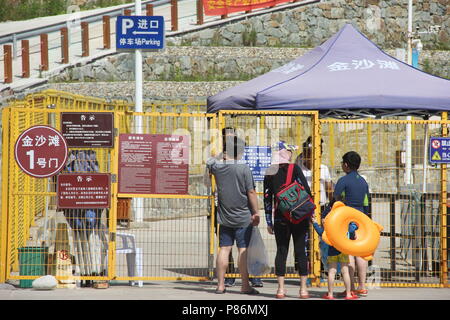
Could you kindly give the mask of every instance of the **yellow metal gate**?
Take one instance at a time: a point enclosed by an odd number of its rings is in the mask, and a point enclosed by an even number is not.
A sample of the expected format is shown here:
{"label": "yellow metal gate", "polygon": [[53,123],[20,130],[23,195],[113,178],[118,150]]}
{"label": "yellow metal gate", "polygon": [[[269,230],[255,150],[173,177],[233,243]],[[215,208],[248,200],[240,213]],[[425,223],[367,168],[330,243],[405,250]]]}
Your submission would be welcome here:
{"label": "yellow metal gate", "polygon": [[[57,274],[62,286],[73,286],[73,280],[99,280],[136,281],[166,279],[203,280],[214,278],[217,248],[212,191],[205,173],[205,163],[207,158],[221,149],[221,129],[232,126],[249,146],[270,146],[280,140],[299,146],[311,135],[314,152],[312,186],[315,202],[319,204],[319,168],[322,163],[330,168],[333,182],[343,175],[340,165],[342,155],[349,150],[357,151],[362,157],[360,173],[366,177],[370,186],[372,218],[384,226],[382,240],[369,269],[367,282],[382,286],[448,286],[447,179],[447,165],[431,166],[427,163],[427,142],[430,136],[448,136],[446,113],[440,120],[346,120],[320,119],[317,111],[279,112],[224,111],[218,114],[184,113],[188,106],[150,106],[146,110],[163,112],[132,113],[127,111],[127,105],[74,96],[66,96],[51,92],[33,96],[4,109],[2,113],[2,212],[0,218],[0,281],[34,279],[40,275],[34,274],[21,275],[19,258],[25,247],[45,248],[45,273]],[[111,208],[96,212],[96,227],[82,232],[73,229],[67,219],[68,212],[57,210],[55,180],[32,178],[21,171],[14,160],[14,144],[21,132],[34,125],[48,125],[60,130],[60,113],[65,111],[90,112],[114,112],[116,134],[114,148],[94,148],[100,172],[112,174]],[[183,195],[119,193],[117,182],[119,173],[119,134],[189,135],[188,193]],[[315,233],[311,232],[308,244],[310,275],[317,285],[321,276],[319,242]],[[276,251],[274,238],[266,232],[262,201],[260,202],[262,220],[260,226],[272,263]],[[411,128],[411,166],[407,169],[404,160],[406,133]],[[288,258],[288,277],[297,277],[292,252]],[[262,181],[257,181],[257,191],[262,194]],[[323,138],[322,154],[319,146]],[[235,272],[229,276],[240,276]]]}
{"label": "yellow metal gate", "polygon": [[[31,126],[46,125],[60,130],[61,112],[74,111],[73,109],[42,109],[17,106],[3,109],[3,121],[2,210],[0,236],[1,240],[0,253],[1,268],[0,281],[11,280],[31,280],[45,274],[56,275],[61,287],[74,286],[76,280],[125,280],[130,281],[157,280],[205,280],[214,277],[214,238],[210,238],[211,222],[210,218],[211,202],[210,190],[205,182],[205,160],[212,147],[217,125],[215,115],[182,113],[133,113],[118,111],[114,112],[114,126],[116,130],[114,148],[69,148],[69,153],[95,152],[99,167],[98,172],[111,174],[111,205],[109,209],[98,210],[94,208],[95,218],[90,217],[85,210],[57,209],[56,178],[39,179],[29,176],[20,170],[14,159],[14,145],[20,133]],[[118,187],[119,137],[123,133],[133,133],[157,135],[189,135],[188,193],[183,195],[167,194],[145,194],[119,193]],[[81,113],[90,113],[93,109],[75,109]],[[19,258],[34,255],[33,260]],[[81,227],[73,224],[80,223]]]}
{"label": "yellow metal gate", "polygon": [[[299,146],[299,148],[293,156],[293,161],[302,151],[302,144],[311,136],[314,153],[312,169],[313,173],[312,184],[311,190],[313,194],[317,209],[317,215],[320,216],[319,193],[319,174],[316,173],[319,169],[321,161],[321,155],[319,146],[320,142],[320,132],[318,112],[316,111],[220,111],[218,120],[220,133],[223,128],[232,128],[236,130],[237,135],[245,140],[247,146],[275,146],[281,139],[289,144]],[[320,277],[319,239],[311,226],[309,234],[306,248],[308,255],[309,277],[319,283]],[[259,197],[259,207],[261,214],[260,230],[267,249],[270,263],[274,264],[276,252],[275,238],[267,232],[267,225],[264,217],[263,192],[263,182],[261,178],[255,181],[257,190]],[[293,253],[293,245],[291,242],[287,264],[286,278],[298,278],[298,273],[296,272],[295,261]],[[276,277],[272,267],[272,273],[263,277],[270,278]],[[237,252],[235,251],[232,256],[237,260]],[[228,274],[229,277],[240,276],[237,274]]]}
{"label": "yellow metal gate", "polygon": [[[447,208],[447,165],[429,165],[429,137],[434,136],[447,136],[448,122],[444,113],[442,120],[341,120],[327,119],[321,120],[321,135],[324,141],[323,163],[330,168],[334,181],[345,174],[342,170],[341,163],[344,153],[352,150],[358,152],[362,159],[359,173],[365,177],[369,185],[371,214],[371,218],[383,226],[380,243],[373,259],[369,264],[367,282],[372,285],[389,286],[416,286],[439,287],[448,285]],[[409,147],[406,142],[408,130],[412,141]]]}

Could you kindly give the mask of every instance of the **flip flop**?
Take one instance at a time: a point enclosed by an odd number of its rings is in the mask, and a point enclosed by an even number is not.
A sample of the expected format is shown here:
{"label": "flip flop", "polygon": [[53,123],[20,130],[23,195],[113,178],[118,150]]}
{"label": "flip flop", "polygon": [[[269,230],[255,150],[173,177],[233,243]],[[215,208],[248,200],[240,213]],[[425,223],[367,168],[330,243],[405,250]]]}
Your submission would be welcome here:
{"label": "flip flop", "polygon": [[259,293],[259,291],[255,290],[257,289],[251,288],[251,290],[247,291],[241,292],[241,294],[254,295],[260,294]]}
{"label": "flip flop", "polygon": [[343,299],[348,300],[355,300],[360,298],[356,295],[352,295],[351,297],[346,297]]}
{"label": "flip flop", "polygon": [[368,294],[368,290],[366,289],[362,289],[360,290],[356,290],[352,293],[357,294],[363,296],[367,296]]}
{"label": "flip flop", "polygon": [[286,297],[286,292],[282,293],[277,293],[276,296],[277,299],[282,299]]}
{"label": "flip flop", "polygon": [[226,289],[221,290],[217,289],[215,290],[215,294],[222,294],[226,293]]}
{"label": "flip flop", "polygon": [[[340,292],[336,295],[339,297],[346,297],[347,294],[346,291],[342,291],[344,292]],[[351,291],[351,295],[354,296],[356,295],[356,291]]]}
{"label": "flip flop", "polygon": [[310,295],[308,294],[300,294],[299,297],[301,299],[309,299],[310,297]]}
{"label": "flip flop", "polygon": [[334,297],[327,294],[326,294],[322,296],[322,299],[332,300],[336,299]]}

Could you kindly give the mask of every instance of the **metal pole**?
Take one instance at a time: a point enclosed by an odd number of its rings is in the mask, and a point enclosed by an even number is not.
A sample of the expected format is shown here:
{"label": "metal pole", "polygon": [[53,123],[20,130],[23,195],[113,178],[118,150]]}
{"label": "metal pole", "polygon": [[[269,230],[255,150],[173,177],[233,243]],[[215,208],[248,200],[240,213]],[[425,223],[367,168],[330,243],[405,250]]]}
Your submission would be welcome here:
{"label": "metal pole", "polygon": [[413,5],[412,0],[408,0],[408,64],[411,65],[412,63],[412,39],[413,11]]}
{"label": "metal pole", "polygon": [[[412,183],[411,175],[412,167],[412,156],[411,158],[412,150],[412,143],[411,139],[412,135],[412,127],[409,122],[406,126],[406,136],[405,157],[406,155],[405,164],[405,184],[408,185]],[[412,11],[413,9],[412,4],[412,0],[408,0],[408,43],[407,62],[410,66],[412,63],[412,15],[413,17]],[[408,122],[412,120],[412,116],[408,116],[407,118]]]}
{"label": "metal pole", "polygon": [[[143,104],[142,100],[143,90],[143,83],[142,60],[142,51],[138,48],[135,52],[135,112],[143,112]],[[143,198],[135,198],[135,204],[136,222],[143,222]],[[139,134],[143,133],[142,124],[142,117],[137,115],[136,120],[136,127],[135,132]],[[135,0],[135,15],[138,16],[142,15],[141,0]]]}
{"label": "metal pole", "polygon": [[[142,51],[138,48],[135,52],[135,112],[143,112],[142,98],[143,92],[143,88],[142,90],[143,85],[142,58]],[[141,4],[141,0],[135,0],[135,15],[140,16],[142,13]],[[137,117],[137,124],[136,133],[142,133],[142,121],[141,117]]]}
{"label": "metal pole", "polygon": [[[442,163],[441,166],[441,206],[441,222],[440,220],[441,228],[441,240],[440,264],[440,268],[441,272],[440,277],[440,281],[445,287],[449,287],[448,280],[448,219],[447,213],[448,209],[447,171],[447,164]],[[447,138],[448,134],[448,129],[446,124],[442,124],[442,136]],[[448,120],[448,113],[443,111],[441,118],[444,121]]]}

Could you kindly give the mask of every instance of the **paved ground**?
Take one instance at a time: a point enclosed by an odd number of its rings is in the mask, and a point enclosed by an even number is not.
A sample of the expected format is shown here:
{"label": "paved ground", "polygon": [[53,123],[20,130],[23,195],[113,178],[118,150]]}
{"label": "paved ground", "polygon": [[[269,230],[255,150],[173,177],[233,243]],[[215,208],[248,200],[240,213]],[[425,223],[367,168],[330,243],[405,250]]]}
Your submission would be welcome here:
{"label": "paved ground", "polygon": [[[226,293],[220,295],[214,293],[216,282],[176,281],[163,281],[145,282],[143,288],[127,286],[124,282],[110,284],[110,288],[106,289],[81,288],[71,289],[59,289],[44,291],[18,288],[6,285],[0,286],[0,300],[187,300],[191,301],[210,300],[255,300],[260,301],[276,300],[274,297],[277,286],[275,279],[264,280],[264,288],[258,288],[261,294],[254,296],[240,294],[240,286],[228,288]],[[359,301],[374,300],[450,300],[450,288],[371,288],[367,297],[362,297]],[[298,301],[298,280],[286,280],[288,295],[285,300]],[[322,300],[321,296],[327,291],[326,287],[310,287],[311,300]],[[336,287],[337,292],[342,291],[342,287]]]}

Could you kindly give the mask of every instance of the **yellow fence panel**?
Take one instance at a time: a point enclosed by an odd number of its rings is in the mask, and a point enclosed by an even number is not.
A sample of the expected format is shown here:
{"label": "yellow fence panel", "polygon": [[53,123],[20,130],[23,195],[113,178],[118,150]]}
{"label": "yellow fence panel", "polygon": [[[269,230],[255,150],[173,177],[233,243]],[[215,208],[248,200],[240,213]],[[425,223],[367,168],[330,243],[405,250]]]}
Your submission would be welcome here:
{"label": "yellow fence panel", "polygon": [[[210,216],[211,204],[210,190],[205,177],[205,168],[207,156],[207,150],[211,150],[211,142],[214,132],[210,127],[215,115],[180,113],[152,113],[130,113],[126,115],[130,130],[122,133],[132,133],[158,135],[188,135],[189,145],[188,186],[187,194],[136,194],[118,193],[119,201],[128,202],[124,207],[133,216],[132,222],[127,224],[119,223],[117,227],[117,247],[123,246],[120,242],[128,238],[134,240],[141,253],[141,274],[134,277],[135,280],[175,279],[192,280],[204,280],[213,277],[213,259],[214,253],[211,249],[210,244],[214,239],[210,236],[211,224]],[[116,280],[129,280],[128,267],[125,255],[118,255],[116,266]]]}
{"label": "yellow fence panel", "polygon": [[[403,120],[321,120],[324,143],[323,163],[329,166],[334,182],[345,174],[340,165],[344,152],[355,151],[361,155],[362,161],[358,172],[367,180],[370,190],[371,218],[384,227],[379,246],[374,258],[369,265],[367,282],[374,285],[439,286],[447,282],[447,260],[443,255],[446,251],[443,247],[447,240],[441,232],[447,227],[442,218],[446,209],[447,194],[443,189],[446,184],[441,182],[441,167],[429,165],[428,144],[430,136],[441,136],[442,126],[448,122],[416,120],[409,121]],[[409,125],[413,127],[411,157],[411,166],[407,165],[406,156],[406,133]]]}
{"label": "yellow fence panel", "polygon": [[[344,174],[340,165],[344,152],[357,151],[362,157],[360,172],[368,181],[371,197],[370,202],[372,219],[384,226],[380,244],[370,265],[367,280],[369,285],[392,286],[423,286],[440,287],[448,285],[447,165],[431,166],[428,162],[427,145],[430,136],[447,136],[448,122],[445,113],[441,120],[348,120],[320,119],[316,111],[279,112],[271,111],[225,111],[218,114],[205,114],[204,105],[195,103],[145,104],[143,113],[133,113],[133,104],[123,101],[111,101],[49,90],[13,102],[2,113],[2,213],[0,217],[0,283],[9,280],[32,280],[39,275],[21,275],[20,257],[26,253],[25,248],[45,248],[45,273],[56,274],[62,287],[74,286],[76,280],[91,281],[113,280],[138,282],[152,280],[205,280],[214,278],[217,243],[214,201],[214,183],[210,182],[205,170],[206,159],[221,152],[222,128],[233,127],[249,146],[272,146],[281,140],[300,147],[294,157],[302,152],[302,145],[310,135],[313,143],[312,190],[319,214],[319,167],[323,163],[329,167],[334,183]],[[47,125],[60,130],[61,112],[114,112],[115,126],[114,148],[89,148],[95,153],[99,172],[112,174],[111,208],[101,210],[61,210],[57,209],[56,178],[35,179],[20,171],[14,159],[14,143],[21,132],[34,125]],[[120,134],[181,135],[189,137],[189,160],[186,194],[136,193],[120,193],[118,182],[120,172]],[[319,239],[311,227],[307,248],[311,278],[317,284],[326,275],[320,262]],[[266,232],[262,198],[263,184],[259,179],[255,184],[260,197],[261,221],[260,227],[272,263],[276,253],[275,238]],[[291,243],[287,277],[297,277]],[[409,167],[406,136],[411,127],[411,163]],[[86,148],[70,148],[71,152],[87,152]],[[236,270],[227,275],[232,277],[240,276]],[[275,277],[273,272],[265,278]],[[322,153],[319,147],[322,138]],[[236,261],[237,252],[232,253]]]}
{"label": "yellow fence panel", "polygon": [[[2,208],[2,219],[8,219],[7,228],[2,228],[2,236],[4,240],[3,232],[6,232],[7,241],[2,243],[2,256],[6,262],[4,274],[7,279],[21,279],[21,286],[29,287],[30,283],[24,283],[45,274],[54,274],[62,281],[61,286],[75,285],[74,275],[79,279],[107,279],[108,273],[106,260],[108,248],[111,244],[107,236],[109,232],[108,226],[113,227],[108,220],[109,210],[93,209],[94,217],[87,216],[86,210],[58,209],[56,198],[56,177],[46,178],[34,178],[21,171],[15,162],[14,155],[14,148],[16,140],[24,130],[36,125],[46,125],[60,130],[60,113],[50,109],[34,109],[15,107],[4,113],[3,124],[10,131],[3,142],[3,162],[7,155],[8,167],[3,180],[3,194],[7,199]],[[110,160],[115,157],[114,149],[103,149],[95,148],[90,151],[97,155],[98,171],[106,173],[111,172]],[[74,153],[81,154],[87,151],[69,147],[69,164]],[[115,206],[115,194],[113,193],[111,208],[114,213]],[[76,222],[85,225],[75,227]],[[78,170],[79,174],[84,170]]]}
{"label": "yellow fence panel", "polygon": [[[318,113],[314,111],[282,112],[283,111],[222,111],[219,115],[219,130],[220,134],[224,128],[232,128],[236,131],[237,136],[245,140],[247,146],[255,146],[272,147],[276,145],[282,140],[289,144],[298,146],[299,147],[293,155],[293,162],[302,152],[302,146],[308,137],[319,137],[319,128]],[[267,232],[267,226],[264,213],[263,194],[263,182],[261,177],[255,181],[256,185],[256,190],[259,196],[259,205],[261,217],[260,230],[268,252],[269,261],[272,265],[272,272],[264,277],[269,278],[275,277],[273,264],[275,260],[276,250],[275,238]],[[317,253],[319,249],[319,243],[317,235],[313,233],[311,226],[306,247],[309,264],[309,273],[311,278],[317,279],[320,275],[320,261]],[[293,251],[293,243],[291,241],[287,264],[287,269],[286,278],[298,278]],[[319,181],[313,179],[311,188],[318,209],[317,211],[320,215],[319,196]],[[239,277],[239,273],[230,273],[230,270],[237,270],[237,262],[232,262],[231,262],[227,277]],[[316,155],[312,169],[319,167],[320,161],[320,153]],[[233,249],[233,260],[237,261],[237,250]],[[314,145],[318,145],[318,141],[314,140]],[[320,150],[316,146],[315,150]],[[317,173],[314,177],[318,177]]]}

